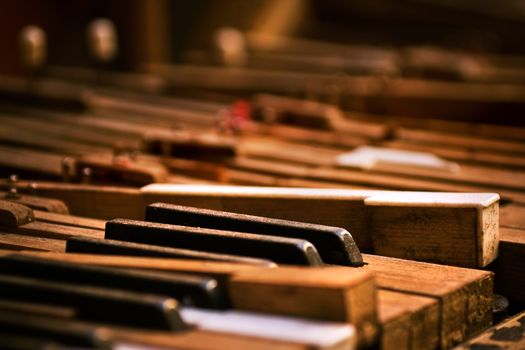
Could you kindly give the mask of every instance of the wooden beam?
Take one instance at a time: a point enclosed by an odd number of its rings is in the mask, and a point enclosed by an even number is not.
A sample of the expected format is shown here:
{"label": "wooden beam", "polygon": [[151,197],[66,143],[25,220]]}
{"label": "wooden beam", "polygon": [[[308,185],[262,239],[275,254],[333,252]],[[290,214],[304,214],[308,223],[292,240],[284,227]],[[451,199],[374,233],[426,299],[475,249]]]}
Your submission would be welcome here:
{"label": "wooden beam", "polygon": [[[350,323],[356,326],[359,337],[364,344],[370,344],[375,339],[377,330],[376,301],[376,287],[372,274],[361,274],[361,271],[338,267],[305,269],[288,267],[283,267],[263,273],[246,271],[235,274],[231,279],[228,287],[233,307],[238,309],[264,313],[275,313]],[[254,300],[264,300],[264,302],[254,302]]]}

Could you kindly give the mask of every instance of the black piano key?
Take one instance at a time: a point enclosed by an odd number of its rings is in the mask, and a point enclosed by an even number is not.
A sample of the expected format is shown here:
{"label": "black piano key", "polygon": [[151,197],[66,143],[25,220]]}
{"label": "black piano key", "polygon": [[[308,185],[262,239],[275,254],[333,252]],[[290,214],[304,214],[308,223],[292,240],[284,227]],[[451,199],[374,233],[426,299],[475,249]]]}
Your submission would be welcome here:
{"label": "black piano key", "polygon": [[29,301],[74,307],[78,311],[77,315],[81,319],[99,322],[161,330],[175,330],[184,329],[185,325],[178,312],[178,304],[176,300],[171,298],[149,294],[125,291],[115,289],[87,286],[73,285],[60,282],[51,282],[46,280],[0,274],[0,298],[24,301]]}
{"label": "black piano key", "polygon": [[249,264],[266,266],[274,264],[269,260],[234,255],[211,253],[186,249],[182,249],[130,242],[106,239],[101,239],[85,237],[70,237],[66,243],[66,252],[71,253],[82,253],[91,254],[114,255],[139,256],[172,258],[198,260],[206,260],[224,262]]}
{"label": "black piano key", "polygon": [[315,247],[309,242],[304,240],[284,237],[248,234],[244,233],[164,224],[123,219],[114,219],[106,223],[106,229],[105,238],[164,246],[228,254],[236,254],[272,260],[277,263],[297,265],[322,265],[322,261]]}
{"label": "black piano key", "polygon": [[146,210],[146,221],[186,226],[200,227],[241,232],[280,236],[307,240],[314,245],[325,263],[353,266],[363,266],[363,260],[360,252],[351,234],[343,228],[263,217],[182,206],[164,203],[155,203],[148,206]]}
{"label": "black piano key", "polygon": [[13,312],[30,314],[44,316],[56,318],[69,319],[73,319],[76,315],[76,310],[71,307],[43,304],[26,301],[16,301],[12,300],[0,299],[0,312],[6,311],[7,312]]}
{"label": "black piano key", "polygon": [[75,348],[108,350],[112,348],[112,344],[106,332],[102,327],[96,326],[85,325],[73,320],[67,320],[31,315],[0,311],[0,344],[2,349],[28,349],[35,350],[39,349],[54,350]]}
{"label": "black piano key", "polygon": [[215,309],[227,307],[226,303],[225,292],[221,290],[217,281],[213,278],[180,273],[152,272],[75,264],[53,260],[47,260],[43,258],[12,254],[8,256],[0,257],[0,273],[4,274],[45,279],[51,281],[65,282],[75,284],[106,287],[167,296],[172,297],[187,305]]}

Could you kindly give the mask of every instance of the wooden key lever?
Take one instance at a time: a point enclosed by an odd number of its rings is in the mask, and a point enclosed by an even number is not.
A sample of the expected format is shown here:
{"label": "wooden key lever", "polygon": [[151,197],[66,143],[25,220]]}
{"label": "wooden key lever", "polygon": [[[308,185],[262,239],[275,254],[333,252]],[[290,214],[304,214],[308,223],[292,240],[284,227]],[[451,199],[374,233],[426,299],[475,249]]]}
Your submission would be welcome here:
{"label": "wooden key lever", "polygon": [[287,237],[306,240],[314,245],[325,263],[354,266],[360,266],[364,263],[361,254],[350,233],[342,228],[320,225],[310,224],[302,222],[276,219],[266,217],[240,214],[223,211],[218,211],[181,206],[164,203],[155,203],[148,206],[146,210],[146,221],[178,225],[209,228],[214,229]]}
{"label": "wooden key lever", "polygon": [[[0,202],[7,201],[17,203],[33,209],[54,213],[63,214],[68,214],[69,212],[68,208],[65,203],[57,199],[39,197],[31,195],[23,195],[18,193],[17,185],[18,179],[18,175],[10,175],[7,184],[7,191],[4,195],[0,192]],[[7,209],[6,204],[2,205]],[[9,207],[15,210],[14,206]],[[17,210],[21,210],[19,207]]]}

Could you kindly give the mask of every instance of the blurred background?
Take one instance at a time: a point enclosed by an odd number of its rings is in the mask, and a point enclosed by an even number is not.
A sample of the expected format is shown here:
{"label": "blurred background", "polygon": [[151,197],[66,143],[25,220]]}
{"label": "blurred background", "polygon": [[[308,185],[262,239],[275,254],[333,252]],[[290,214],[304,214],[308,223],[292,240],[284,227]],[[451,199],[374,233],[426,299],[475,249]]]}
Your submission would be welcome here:
{"label": "blurred background", "polygon": [[0,18],[0,74],[22,74],[24,70],[18,52],[18,34],[23,25],[33,24],[44,28],[48,38],[48,64],[53,65],[92,66],[85,42],[87,24],[98,16],[112,19],[118,29],[120,53],[112,65],[112,69],[133,70],[145,62],[180,62],[187,51],[211,48],[214,30],[223,26],[231,26],[244,32],[305,38],[345,44],[364,44],[400,48],[411,46],[429,45],[475,53],[523,54],[525,50],[525,2],[518,0],[489,1],[485,0],[379,0],[373,1],[341,0],[194,0],[108,0],[104,1],[84,0],[4,0],[1,5]]}

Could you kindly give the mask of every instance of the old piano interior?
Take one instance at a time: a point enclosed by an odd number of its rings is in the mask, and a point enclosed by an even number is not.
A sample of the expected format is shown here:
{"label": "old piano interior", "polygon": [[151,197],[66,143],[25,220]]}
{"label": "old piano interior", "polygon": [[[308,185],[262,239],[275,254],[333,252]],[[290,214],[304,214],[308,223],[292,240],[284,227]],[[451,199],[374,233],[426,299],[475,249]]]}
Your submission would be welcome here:
{"label": "old piano interior", "polygon": [[238,349],[327,350],[382,349],[386,350],[455,349],[482,350],[525,349],[525,25],[524,1],[418,0],[105,0],[5,0],[0,3],[0,349],[17,350],[56,349],[199,350]]}

